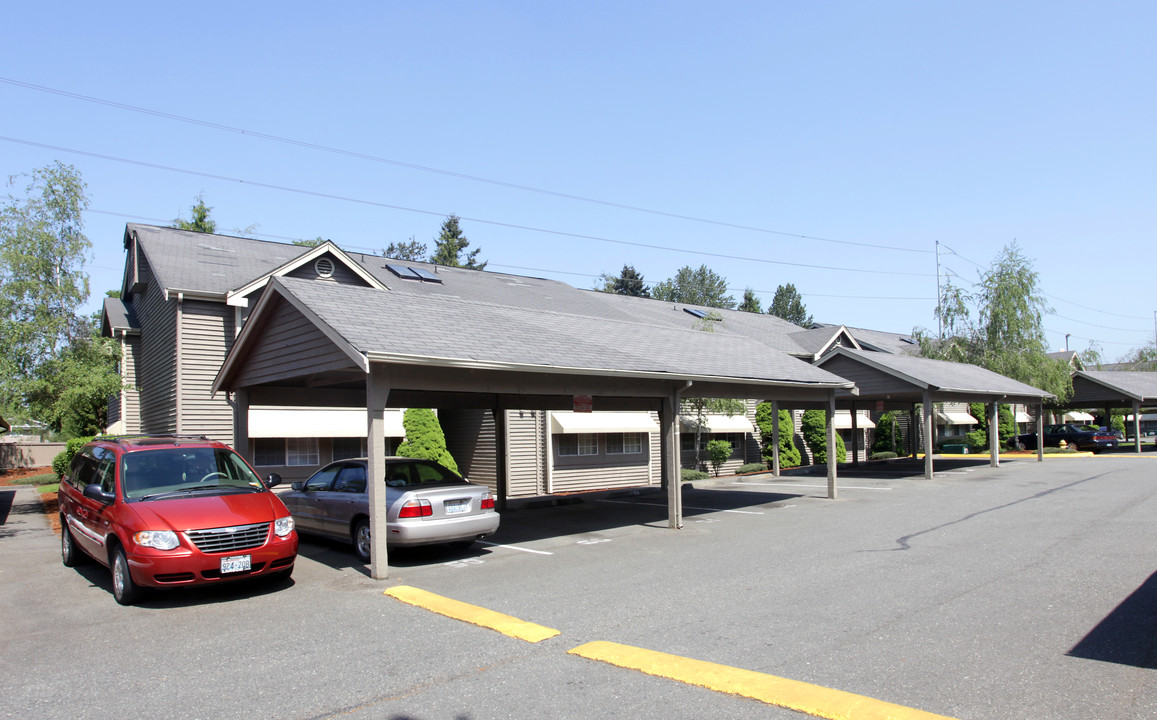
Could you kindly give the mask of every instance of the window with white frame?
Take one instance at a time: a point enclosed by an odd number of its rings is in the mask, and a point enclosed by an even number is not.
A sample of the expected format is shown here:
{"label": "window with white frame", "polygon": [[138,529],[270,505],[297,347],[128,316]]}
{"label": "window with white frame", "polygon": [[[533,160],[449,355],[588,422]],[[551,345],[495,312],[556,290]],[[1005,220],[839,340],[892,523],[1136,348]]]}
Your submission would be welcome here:
{"label": "window with white frame", "polygon": [[319,462],[318,442],[316,438],[286,438],[286,466],[318,466]]}
{"label": "window with white frame", "polygon": [[641,433],[610,433],[606,435],[606,452],[608,455],[627,454],[639,454],[643,452],[643,439],[644,435]]}
{"label": "window with white frame", "polygon": [[285,442],[283,438],[253,438],[254,466],[283,466],[285,462]]}
{"label": "window with white frame", "polygon": [[598,455],[598,446],[597,435],[593,434],[565,434],[556,436],[558,439],[558,454],[561,456],[573,456],[594,455]]}

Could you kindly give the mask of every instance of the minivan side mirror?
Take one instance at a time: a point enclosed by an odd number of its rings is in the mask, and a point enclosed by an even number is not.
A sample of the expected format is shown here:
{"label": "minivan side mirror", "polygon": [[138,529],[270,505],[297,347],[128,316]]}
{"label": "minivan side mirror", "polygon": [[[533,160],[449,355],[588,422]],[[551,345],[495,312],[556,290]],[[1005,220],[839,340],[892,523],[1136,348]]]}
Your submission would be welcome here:
{"label": "minivan side mirror", "polygon": [[89,499],[106,504],[111,504],[114,500],[114,495],[103,491],[102,486],[98,483],[85,485],[83,492],[83,496]]}
{"label": "minivan side mirror", "polygon": [[270,488],[279,485],[282,481],[282,477],[277,473],[272,473],[267,477],[266,486]]}

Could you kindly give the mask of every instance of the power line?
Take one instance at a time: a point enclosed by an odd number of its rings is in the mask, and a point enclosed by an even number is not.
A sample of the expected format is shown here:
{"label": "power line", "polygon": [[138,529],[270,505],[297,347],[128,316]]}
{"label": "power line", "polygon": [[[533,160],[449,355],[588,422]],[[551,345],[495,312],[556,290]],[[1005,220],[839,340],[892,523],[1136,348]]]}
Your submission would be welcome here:
{"label": "power line", "polygon": [[364,153],[234,127],[222,124],[47,87],[0,76],[0,82],[28,89],[124,110],[246,136],[364,160],[512,189],[664,217],[777,236],[885,250],[929,254],[934,251],[894,246],[834,239],[775,230],[663,211],[524,185],[380,157]]}
{"label": "power line", "polygon": [[[154,169],[303,195],[444,218],[449,213],[407,207],[380,202],[262,182],[246,180],[217,174],[191,170],[36,142],[1,136],[0,140],[8,142]],[[875,275],[886,275],[916,277],[929,277],[927,273],[875,270],[790,262],[685,249],[646,243],[642,243],[521,225],[473,217],[460,216],[463,220],[500,227],[535,232],[576,239],[588,240],[699,256],[784,266]]]}

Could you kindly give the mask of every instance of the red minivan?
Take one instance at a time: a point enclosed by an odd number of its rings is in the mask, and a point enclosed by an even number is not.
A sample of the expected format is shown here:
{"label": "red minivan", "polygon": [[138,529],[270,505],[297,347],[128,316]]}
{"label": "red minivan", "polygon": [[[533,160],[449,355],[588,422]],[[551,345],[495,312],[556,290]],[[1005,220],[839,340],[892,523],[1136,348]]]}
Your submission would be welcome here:
{"label": "red minivan", "polygon": [[139,600],[144,589],[211,583],[254,577],[289,580],[299,547],[293,519],[283,503],[269,488],[281,480],[274,474],[264,483],[243,458],[225,444],[197,436],[158,436],[98,437],[78,450],[59,488],[62,563],[70,568],[90,556],[111,569],[114,598],[125,606]]}

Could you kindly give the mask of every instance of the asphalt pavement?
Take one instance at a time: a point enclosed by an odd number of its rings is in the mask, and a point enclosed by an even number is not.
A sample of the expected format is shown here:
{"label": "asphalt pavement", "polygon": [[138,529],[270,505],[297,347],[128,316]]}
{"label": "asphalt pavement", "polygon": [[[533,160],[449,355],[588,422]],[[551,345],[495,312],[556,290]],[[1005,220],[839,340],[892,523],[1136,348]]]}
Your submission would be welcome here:
{"label": "asphalt pavement", "polygon": [[[664,494],[648,491],[591,495],[557,504],[516,503],[505,515],[499,534],[463,553],[437,547],[391,552],[389,580],[373,581],[345,546],[305,540],[291,585],[248,583],[155,595],[137,607],[120,607],[112,600],[107,570],[93,564],[72,570],[60,565],[58,537],[43,520],[33,488],[0,489],[12,505],[0,529],[0,718],[172,717],[189,718],[540,718],[544,717],[801,718],[801,713],[569,654],[586,643],[607,641],[850,692],[922,711],[957,718],[1157,718],[1157,553],[1153,544],[1157,491],[1157,457],[1147,454],[1007,461],[994,470],[983,460],[945,460],[930,481],[901,464],[841,474],[839,500],[827,500],[824,477],[763,475],[684,486],[685,529],[667,529]],[[415,607],[383,593],[402,584],[559,630],[559,635],[533,643]]]}

